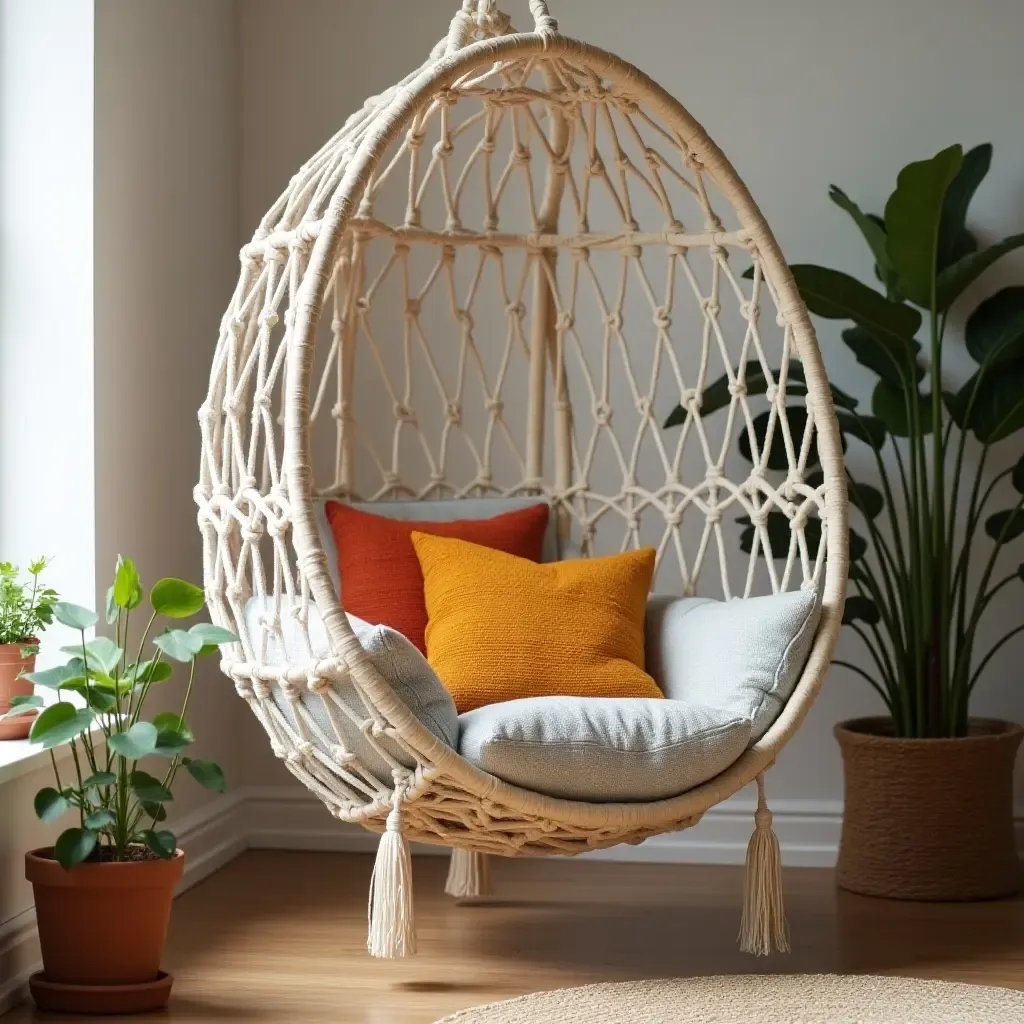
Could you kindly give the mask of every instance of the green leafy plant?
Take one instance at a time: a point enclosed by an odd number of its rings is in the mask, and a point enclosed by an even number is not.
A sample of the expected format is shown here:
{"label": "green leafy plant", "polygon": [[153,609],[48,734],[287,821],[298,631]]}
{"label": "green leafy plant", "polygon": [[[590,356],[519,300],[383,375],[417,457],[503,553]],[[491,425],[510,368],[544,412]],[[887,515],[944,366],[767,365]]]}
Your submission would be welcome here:
{"label": "green leafy plant", "polygon": [[35,642],[53,619],[53,609],[59,596],[55,590],[42,586],[40,579],[48,564],[48,559],[42,558],[29,563],[28,580],[19,582],[20,570],[9,562],[0,562],[0,645],[19,644],[34,652]]}
{"label": "green leafy plant", "polygon": [[[114,638],[85,635],[98,622],[96,613],[75,604],[57,602],[52,613],[59,623],[79,632],[80,641],[61,650],[70,656],[66,664],[26,676],[35,686],[55,691],[58,700],[43,709],[33,725],[29,739],[50,751],[56,785],[37,792],[34,807],[39,818],[50,824],[73,810],[78,816],[78,825],[62,832],[55,843],[55,857],[67,870],[87,860],[123,861],[149,856],[169,859],[175,855],[176,837],[161,827],[178,770],[182,767],[203,787],[221,793],[225,784],[224,773],[215,762],[185,756],[194,738],[186,719],[198,659],[237,639],[232,632],[209,623],[197,623],[187,630],[170,628],[155,636],[147,652],[147,642],[159,616],[179,621],[197,615],[206,604],[202,589],[172,578],[160,580],[150,591],[148,621],[136,643],[130,633],[131,613],[143,603],[144,592],[133,561],[119,558],[114,581],[107,594],[106,620],[114,629]],[[142,712],[153,687],[172,678],[174,661],[188,665],[188,680],[180,713],[164,711],[145,721]],[[62,779],[52,749],[63,742],[70,744],[75,779]],[[44,707],[41,696],[16,697],[8,717]],[[167,762],[157,776],[140,767],[140,760],[152,757]]]}
{"label": "green leafy plant", "polygon": [[[896,735],[911,737],[961,736],[967,732],[969,699],[993,655],[1024,627],[1013,627],[977,660],[975,656],[979,622],[998,594],[1024,575],[1024,564],[1001,578],[994,578],[1003,546],[1024,534],[1024,460],[991,476],[985,472],[992,448],[1024,428],[1024,286],[1004,288],[967,313],[956,307],[961,296],[997,259],[1024,245],[1023,233],[982,248],[966,225],[969,204],[991,165],[992,147],[986,144],[964,153],[959,145],[903,168],[882,216],[866,213],[839,188],[832,186],[829,198],[852,218],[873,255],[880,290],[839,271],[808,264],[790,268],[809,310],[822,318],[852,323],[840,336],[857,361],[876,376],[869,413],[859,412],[857,400],[832,387],[843,443],[853,438],[869,448],[880,489],[847,473],[850,498],[868,537],[851,532],[851,585],[843,620],[865,643],[875,671],[839,661],[874,687],[888,708]],[[799,362],[783,371],[756,366],[746,368],[747,394],[765,394],[770,386],[797,399],[807,391]],[[762,413],[739,444],[748,459],[756,449],[768,469],[786,469],[788,462],[778,430],[768,445],[769,413]],[[948,323],[964,317],[963,343],[976,368],[967,381],[955,387],[944,370]],[[772,557],[784,556],[790,547],[790,522],[780,510],[770,512],[765,528]],[[703,390],[702,416],[730,404],[730,381],[724,377]],[[992,512],[989,504],[1005,477],[1020,496],[1010,508]],[[760,530],[744,517],[741,547],[765,553]],[[788,405],[786,418],[798,438],[808,417],[805,407]],[[679,406],[666,420],[666,428],[684,422],[689,411]],[[822,482],[812,452],[808,484]],[[992,544],[975,543],[982,528]],[[807,533],[813,548],[821,528]]]}

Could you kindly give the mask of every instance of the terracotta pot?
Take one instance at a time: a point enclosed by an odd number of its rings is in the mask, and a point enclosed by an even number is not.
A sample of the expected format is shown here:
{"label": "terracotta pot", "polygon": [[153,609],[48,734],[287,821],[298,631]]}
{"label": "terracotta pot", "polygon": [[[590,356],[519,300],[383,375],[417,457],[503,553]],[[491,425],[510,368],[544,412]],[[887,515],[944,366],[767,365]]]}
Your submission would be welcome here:
{"label": "terracotta pot", "polygon": [[[10,709],[10,702],[13,697],[31,695],[34,691],[33,684],[19,677],[24,673],[34,672],[35,666],[35,655],[22,656],[23,647],[38,646],[38,640],[30,639],[17,644],[8,644],[0,645],[0,717]],[[37,713],[31,713],[6,721],[0,721],[0,740],[12,740],[23,739],[27,737]]]}
{"label": "terracotta pot", "polygon": [[1013,818],[1013,766],[1024,731],[1018,724],[986,719],[971,719],[967,737],[950,739],[907,739],[894,737],[889,719],[860,719],[839,724],[834,730],[844,759],[845,802],[837,875],[839,887],[865,895],[912,900],[957,901],[1012,896],[1020,887],[1020,867],[1015,848]]}
{"label": "terracotta pot", "polygon": [[[33,885],[45,983],[60,990],[63,1010],[78,992],[80,999],[71,1012],[95,1012],[97,995],[116,989],[149,993],[168,985],[160,969],[175,885],[182,876],[185,855],[179,849],[171,860],[149,860],[120,863],[86,863],[66,872],[52,856],[51,847],[26,853],[26,877]],[[151,1001],[137,1009],[154,1009]]]}

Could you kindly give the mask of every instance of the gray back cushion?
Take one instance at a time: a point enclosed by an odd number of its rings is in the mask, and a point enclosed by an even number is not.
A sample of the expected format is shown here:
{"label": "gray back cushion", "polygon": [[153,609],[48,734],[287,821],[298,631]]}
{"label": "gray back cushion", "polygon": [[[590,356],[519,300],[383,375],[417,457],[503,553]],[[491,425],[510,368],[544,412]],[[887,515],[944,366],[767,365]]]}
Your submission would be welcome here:
{"label": "gray back cushion", "polygon": [[460,715],[460,753],[473,764],[510,783],[550,796],[593,802],[639,802],[666,798],[686,791],[719,774],[741,755],[750,737],[750,721],[742,714],[668,700],[633,698],[536,697],[516,700],[482,707]]}
{"label": "gray back cushion", "polygon": [[[450,522],[467,519],[487,519],[505,513],[546,503],[543,498],[536,496],[502,498],[492,497],[439,500],[405,500],[370,502],[354,502],[350,505],[357,510],[397,520],[431,522]],[[328,563],[328,567],[336,593],[340,593],[337,551],[330,526],[326,517],[326,502],[334,499],[317,499],[314,506],[317,527]],[[542,562],[553,562],[559,559],[556,516],[552,513],[549,518],[542,549]]]}
{"label": "gray back cushion", "polygon": [[[420,651],[403,635],[390,627],[370,624],[349,614],[349,623],[376,668],[419,721],[437,738],[449,746],[456,747],[458,733],[458,717],[453,699]],[[315,604],[309,606],[309,648],[286,602],[282,602],[281,631],[266,638],[265,665],[304,665],[313,660],[329,656],[328,637]],[[364,766],[384,782],[391,781],[391,769],[367,741],[358,726],[338,709],[335,715],[348,751],[357,754]],[[330,756],[330,748],[336,744],[335,732],[323,697],[305,690],[300,700],[326,739],[314,738],[314,745]],[[271,607],[271,599],[252,598],[246,605],[245,615],[248,632],[259,652],[262,623]],[[335,685],[334,692],[361,719],[368,717],[365,705],[350,682]],[[273,700],[289,720],[294,722],[291,702],[276,685],[273,691]],[[411,768],[414,762],[388,739],[378,741],[398,760]]]}
{"label": "gray back cushion", "polygon": [[808,656],[820,616],[820,603],[814,588],[725,602],[701,598],[653,597],[648,601],[646,619],[646,667],[667,697],[687,703],[719,707],[748,718],[752,724],[751,740],[755,741],[767,731],[794,690]]}

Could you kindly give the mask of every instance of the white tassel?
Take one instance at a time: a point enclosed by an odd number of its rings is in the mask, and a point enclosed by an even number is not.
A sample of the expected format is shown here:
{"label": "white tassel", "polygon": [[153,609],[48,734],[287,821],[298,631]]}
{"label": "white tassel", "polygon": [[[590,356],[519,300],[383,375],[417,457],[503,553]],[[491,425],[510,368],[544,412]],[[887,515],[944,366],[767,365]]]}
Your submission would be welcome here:
{"label": "white tassel", "polygon": [[368,930],[367,949],[372,956],[391,959],[409,956],[416,952],[411,852],[403,831],[401,804],[406,787],[396,782],[392,809],[387,818],[386,829],[380,840],[370,885],[368,912]]}
{"label": "white tassel", "polygon": [[445,893],[456,898],[475,898],[488,895],[492,892],[489,856],[482,853],[453,847],[451,854],[449,870],[445,886]]}
{"label": "white tassel", "polygon": [[790,947],[783,898],[780,845],[772,827],[772,815],[766,803],[763,775],[757,776],[758,802],[755,817],[755,829],[748,846],[744,881],[743,908],[739,939],[741,951],[757,955],[767,955],[774,951],[788,952]]}

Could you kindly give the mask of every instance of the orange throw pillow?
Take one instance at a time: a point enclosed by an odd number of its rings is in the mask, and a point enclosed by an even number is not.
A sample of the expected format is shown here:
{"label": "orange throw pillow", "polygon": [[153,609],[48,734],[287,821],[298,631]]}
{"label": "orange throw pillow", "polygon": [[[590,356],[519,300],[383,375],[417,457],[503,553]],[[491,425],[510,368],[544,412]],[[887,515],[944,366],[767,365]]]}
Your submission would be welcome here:
{"label": "orange throw pillow", "polygon": [[424,635],[428,617],[424,599],[422,570],[410,537],[413,532],[464,540],[536,562],[540,561],[550,512],[545,503],[511,511],[486,519],[467,519],[444,522],[428,522],[392,519],[355,509],[343,503],[328,501],[325,509],[337,549],[342,592],[341,601],[345,611],[373,624],[390,626],[406,636],[423,654],[427,653]]}
{"label": "orange throw pillow", "polygon": [[554,696],[659,698],[663,695],[644,667],[644,637],[646,602],[655,566],[655,549],[649,548],[606,557],[537,564],[477,545],[415,532],[411,537],[423,571],[429,622],[426,632],[429,662],[454,698],[459,713],[493,703],[531,697]]}

